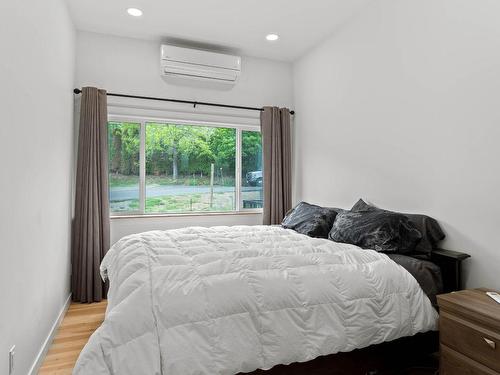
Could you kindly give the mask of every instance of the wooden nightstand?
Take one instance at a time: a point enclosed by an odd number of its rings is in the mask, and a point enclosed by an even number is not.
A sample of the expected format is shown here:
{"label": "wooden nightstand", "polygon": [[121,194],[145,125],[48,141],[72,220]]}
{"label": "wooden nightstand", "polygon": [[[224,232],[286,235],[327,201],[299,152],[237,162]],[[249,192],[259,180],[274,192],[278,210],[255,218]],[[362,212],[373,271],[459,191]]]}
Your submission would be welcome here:
{"label": "wooden nightstand", "polygon": [[440,333],[440,375],[500,375],[500,305],[485,294],[488,289],[475,289],[473,290],[465,290],[437,296],[440,313],[439,325]]}

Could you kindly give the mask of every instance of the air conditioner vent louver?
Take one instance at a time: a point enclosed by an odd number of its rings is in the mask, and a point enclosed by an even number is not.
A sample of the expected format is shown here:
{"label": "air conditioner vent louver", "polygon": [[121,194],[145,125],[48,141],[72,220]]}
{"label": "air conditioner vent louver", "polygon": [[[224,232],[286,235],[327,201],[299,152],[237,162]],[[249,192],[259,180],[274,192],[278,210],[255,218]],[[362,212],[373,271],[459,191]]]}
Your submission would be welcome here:
{"label": "air conditioner vent louver", "polygon": [[173,46],[167,45],[162,45],[161,50],[161,73],[165,76],[172,76],[184,78],[216,81],[230,84],[234,84],[240,75],[241,71],[241,58],[237,56]]}

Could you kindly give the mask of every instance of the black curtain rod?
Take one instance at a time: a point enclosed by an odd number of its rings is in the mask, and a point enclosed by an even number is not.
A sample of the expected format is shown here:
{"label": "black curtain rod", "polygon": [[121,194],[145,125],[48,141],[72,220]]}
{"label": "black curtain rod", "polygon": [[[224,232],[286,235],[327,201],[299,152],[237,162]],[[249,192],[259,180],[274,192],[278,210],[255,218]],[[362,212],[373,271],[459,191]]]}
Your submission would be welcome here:
{"label": "black curtain rod", "polygon": [[[173,102],[178,103],[191,104],[195,107],[198,105],[211,106],[218,107],[239,109],[246,110],[252,110],[263,111],[263,108],[242,106],[231,105],[215,103],[205,102],[192,101],[186,100],[165,98],[153,97],[142,96],[122,94],[111,93],[107,93],[108,97],[109,96],[140,99]],[[73,92],[75,94],[79,94],[82,92],[81,89],[75,88]],[[292,109],[289,114],[294,115],[295,113]]]}

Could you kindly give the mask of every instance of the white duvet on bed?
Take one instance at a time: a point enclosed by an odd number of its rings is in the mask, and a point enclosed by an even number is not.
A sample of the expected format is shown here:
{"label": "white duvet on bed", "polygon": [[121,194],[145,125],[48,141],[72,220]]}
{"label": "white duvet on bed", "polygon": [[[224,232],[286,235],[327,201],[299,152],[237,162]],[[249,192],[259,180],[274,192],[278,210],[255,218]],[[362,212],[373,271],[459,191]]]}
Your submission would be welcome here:
{"label": "white duvet on bed", "polygon": [[405,336],[436,329],[437,313],[413,277],[404,269],[381,253],[322,239],[314,239],[280,227],[258,226],[195,228],[147,232],[123,238],[111,248],[102,262],[101,271],[110,281],[106,319],[92,336],[80,355],[73,373],[77,375],[149,375],[232,374],[270,368],[278,364],[307,361],[319,356],[364,347]]}

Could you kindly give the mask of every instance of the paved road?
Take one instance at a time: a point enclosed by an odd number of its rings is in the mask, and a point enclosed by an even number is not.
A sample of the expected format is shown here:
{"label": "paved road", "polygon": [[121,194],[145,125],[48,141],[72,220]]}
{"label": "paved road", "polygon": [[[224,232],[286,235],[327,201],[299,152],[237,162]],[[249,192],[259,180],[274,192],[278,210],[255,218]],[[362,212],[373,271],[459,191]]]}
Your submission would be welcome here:
{"label": "paved road", "polygon": [[[153,197],[169,195],[178,195],[195,194],[210,193],[210,186],[197,186],[175,185],[155,185],[153,186],[146,186],[146,197]],[[111,189],[110,194],[110,201],[119,201],[133,199],[138,199],[138,193],[139,195],[138,187],[116,187]],[[213,193],[232,192],[236,191],[234,187],[228,187],[216,186]],[[242,187],[242,191],[246,192],[249,191],[259,191],[262,187]]]}

